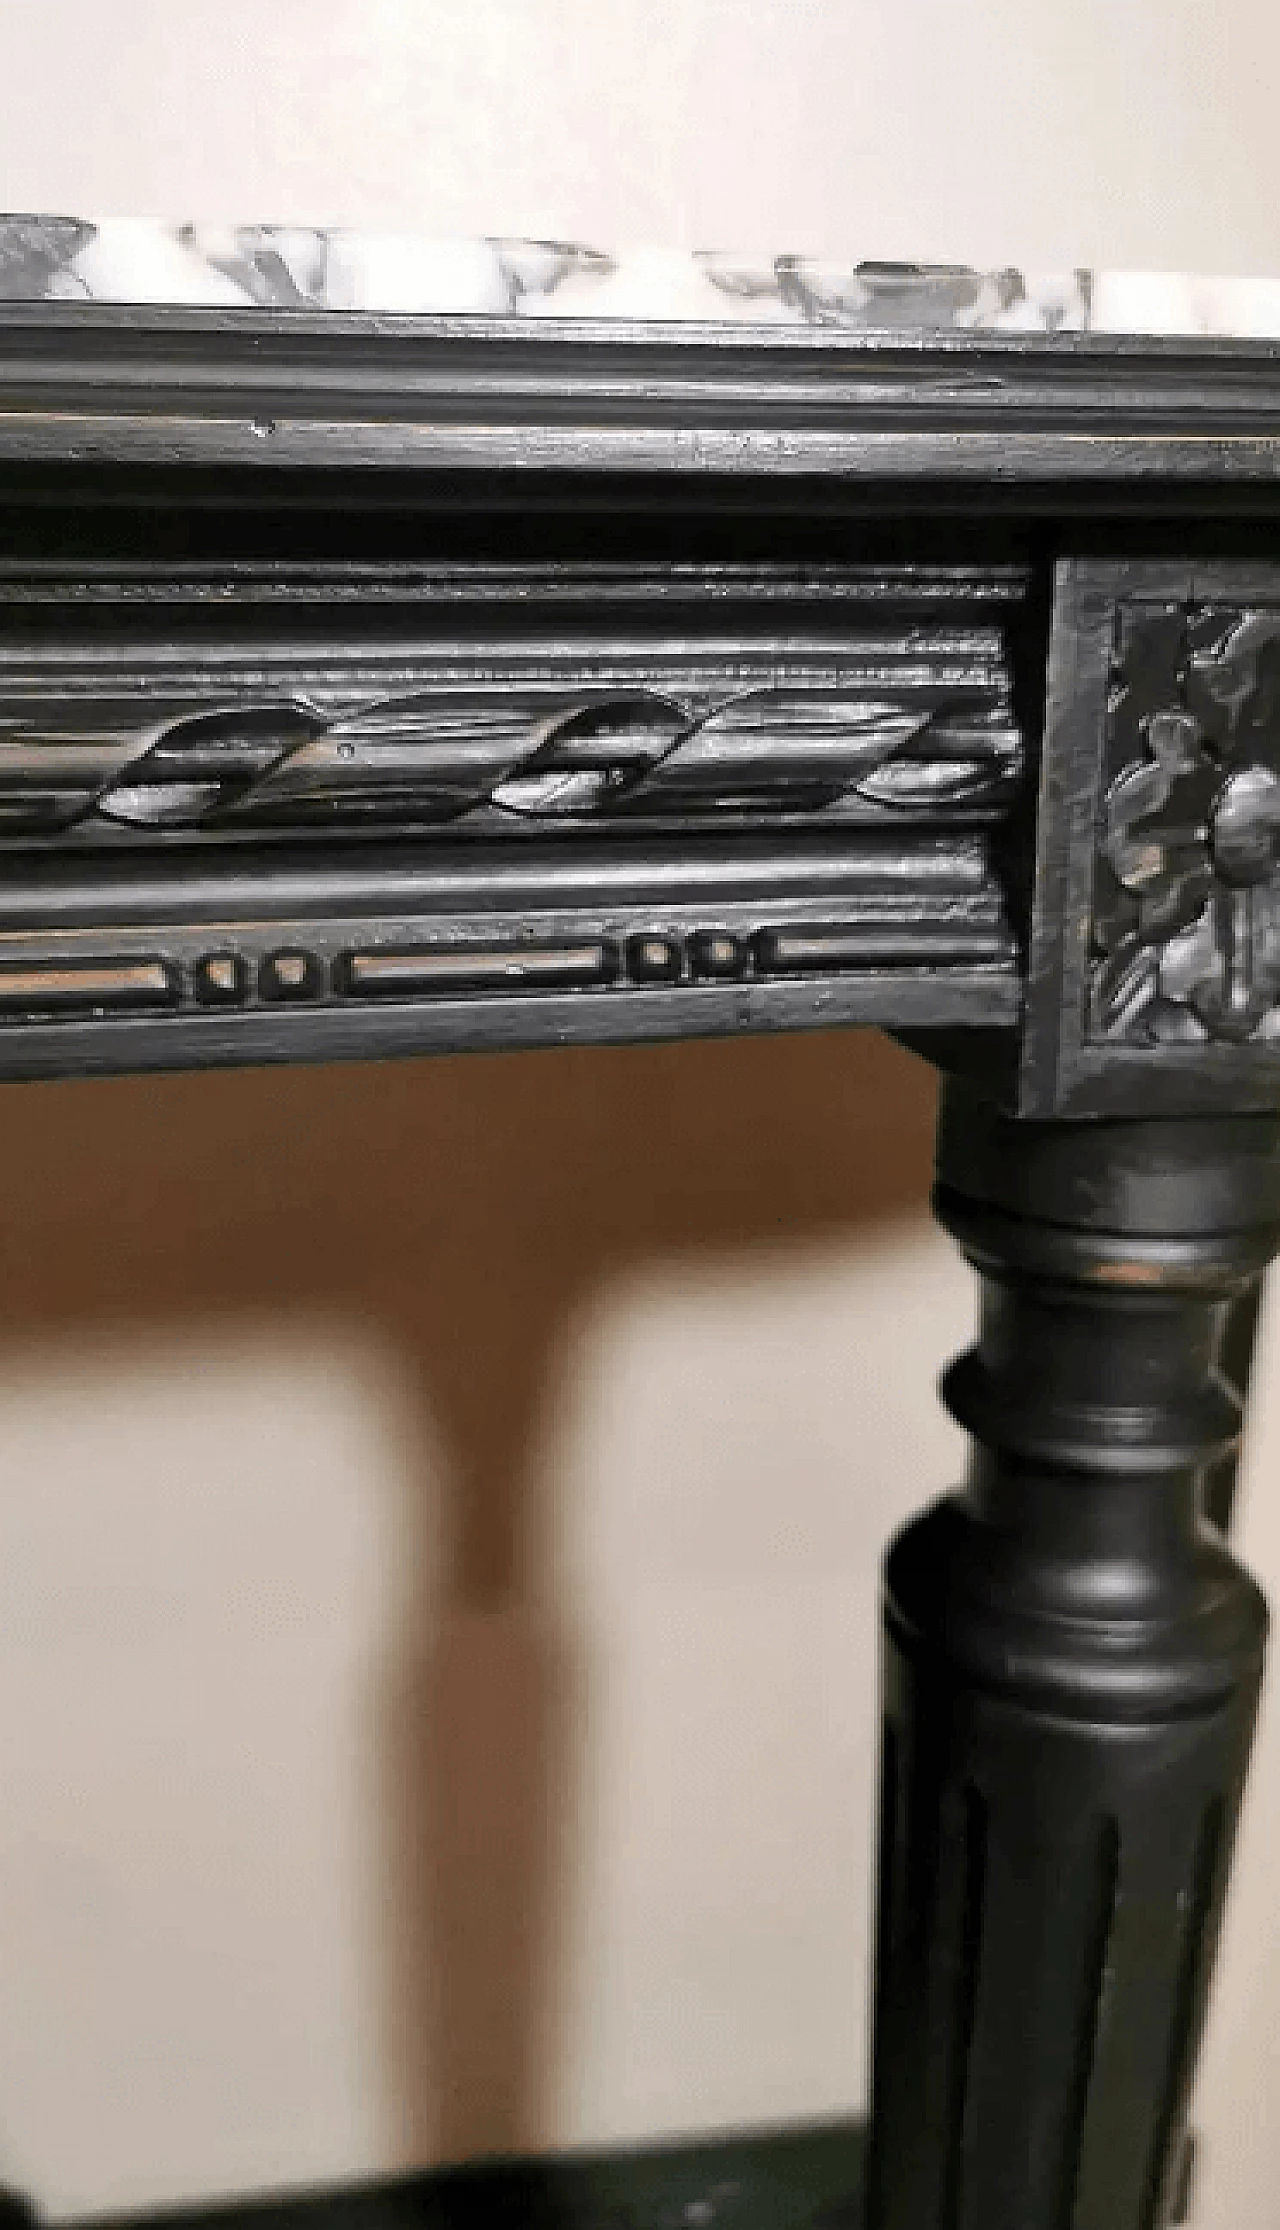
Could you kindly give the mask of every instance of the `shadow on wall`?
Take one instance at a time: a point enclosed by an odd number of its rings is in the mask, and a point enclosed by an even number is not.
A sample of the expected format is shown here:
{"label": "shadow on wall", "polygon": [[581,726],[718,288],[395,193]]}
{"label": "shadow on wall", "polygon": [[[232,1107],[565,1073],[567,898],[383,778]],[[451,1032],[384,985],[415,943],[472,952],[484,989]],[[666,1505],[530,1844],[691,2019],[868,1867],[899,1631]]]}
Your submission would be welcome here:
{"label": "shadow on wall", "polygon": [[536,2148],[550,2125],[543,2085],[557,1956],[558,1824],[573,1817],[566,1652],[541,1614],[511,1617],[534,1596],[549,1515],[539,1449],[573,1322],[596,1289],[661,1257],[770,1248],[842,1235],[921,1204],[928,1181],[935,1085],[926,1067],[877,1037],[833,1036],[794,1039],[10,1088],[0,1092],[0,1158],[8,1189],[0,1239],[0,1335],[164,1326],[211,1315],[336,1310],[380,1328],[408,1357],[445,1444],[452,1507],[444,1512],[447,1597],[407,1633],[386,1721],[388,1912],[421,1914],[417,1936],[385,1945],[388,2046],[405,2158]]}

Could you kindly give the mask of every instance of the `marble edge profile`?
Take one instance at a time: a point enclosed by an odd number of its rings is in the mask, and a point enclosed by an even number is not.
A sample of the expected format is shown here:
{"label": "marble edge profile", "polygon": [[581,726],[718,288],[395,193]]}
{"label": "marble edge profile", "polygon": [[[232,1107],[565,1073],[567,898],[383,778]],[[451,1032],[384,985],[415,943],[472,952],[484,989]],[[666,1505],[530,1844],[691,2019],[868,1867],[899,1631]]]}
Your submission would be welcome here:
{"label": "marble edge profile", "polygon": [[712,250],[638,248],[614,252],[581,242],[493,236],[432,239],[405,232],[258,224],[167,223],[0,213],[0,302],[87,301],[141,306],[266,307],[401,314],[612,319],[634,323],[721,323],[876,331],[1090,332],[1115,335],[1280,338],[1280,278],[1202,277],[1173,273],[1073,270],[1048,274],[960,265],[808,257],[794,252],[753,258]]}

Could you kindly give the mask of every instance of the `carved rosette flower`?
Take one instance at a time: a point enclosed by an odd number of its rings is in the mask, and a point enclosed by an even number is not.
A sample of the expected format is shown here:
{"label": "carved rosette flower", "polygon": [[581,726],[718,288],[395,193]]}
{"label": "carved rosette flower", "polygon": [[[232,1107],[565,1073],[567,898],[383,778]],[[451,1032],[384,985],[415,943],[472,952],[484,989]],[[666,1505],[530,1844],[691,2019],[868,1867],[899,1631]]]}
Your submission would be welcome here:
{"label": "carved rosette flower", "polygon": [[1112,889],[1102,891],[1095,913],[1094,938],[1099,957],[1091,983],[1094,1034],[1151,1043],[1251,1040],[1280,1033],[1280,613],[1235,614],[1224,636],[1193,652],[1180,678],[1178,703],[1139,714],[1135,725],[1143,754],[1120,767],[1104,797],[1100,851]]}

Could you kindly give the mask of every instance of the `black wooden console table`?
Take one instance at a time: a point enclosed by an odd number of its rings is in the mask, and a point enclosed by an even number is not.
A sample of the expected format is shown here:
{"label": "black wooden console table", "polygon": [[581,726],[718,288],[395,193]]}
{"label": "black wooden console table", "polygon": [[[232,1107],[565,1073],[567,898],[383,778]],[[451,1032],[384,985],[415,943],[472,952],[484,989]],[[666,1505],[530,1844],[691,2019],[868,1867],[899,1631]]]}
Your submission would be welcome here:
{"label": "black wooden console table", "polygon": [[1192,2075],[1262,1666],[1265,1608],[1223,1538],[1252,1306],[1280,1228],[1280,351],[1272,345],[948,334],[936,339],[102,307],[58,303],[0,308],[0,1074],[10,1078],[862,1025],[893,1030],[942,1071],[937,1212],[979,1274],[982,1329],[944,1388],[974,1444],[968,1484],[930,1503],[888,1556],[869,2230],[1157,2230],[1175,2205]]}

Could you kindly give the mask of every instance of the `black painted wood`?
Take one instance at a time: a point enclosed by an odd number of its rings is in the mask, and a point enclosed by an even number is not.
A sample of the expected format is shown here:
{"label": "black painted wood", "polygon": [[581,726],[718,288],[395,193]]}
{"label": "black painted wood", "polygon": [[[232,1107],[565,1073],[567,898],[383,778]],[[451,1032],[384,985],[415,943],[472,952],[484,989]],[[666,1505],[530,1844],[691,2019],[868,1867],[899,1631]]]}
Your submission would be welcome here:
{"label": "black painted wood", "polygon": [[1186,2110],[1256,1702],[1266,1621],[1260,1594],[1200,1515],[1203,1471],[1234,1448],[1241,1408],[1217,1365],[1222,1305],[1251,1289],[1280,1238],[1280,1124],[1273,1118],[1039,1126],[1002,1118],[967,1088],[952,1087],[943,1104],[936,1206],[983,1280],[978,1344],[947,1375],[946,1401],[976,1443],[968,1483],[908,1527],[889,1554],[886,1582],[885,1746],[870,2226],[885,2230],[1160,2230],[1179,2198]]}
{"label": "black painted wood", "polygon": [[973,501],[1020,488],[1085,488],[1095,511],[1119,487],[1139,488],[1147,502],[1192,488],[1202,512],[1220,491],[1274,486],[1280,454],[1280,360],[1273,342],[1125,340],[1093,335],[858,334],[812,328],[648,327],[605,322],[406,317],[294,311],[146,309],[50,302],[0,305],[0,456],[22,464],[157,465],[293,473],[305,469],[519,474],[635,473],[760,480],[837,477],[872,486],[928,483],[931,507],[958,484]]}
{"label": "black painted wood", "polygon": [[1032,1116],[1274,1106],[1280,1093],[1280,874],[1274,864],[1280,787],[1272,762],[1280,735],[1280,571],[1272,567],[1071,560],[1058,568],[1046,691],[1046,725],[1038,804],[1027,1009],[1016,1104]]}
{"label": "black painted wood", "polygon": [[[891,1555],[872,2222],[876,2230],[1155,2230],[1177,2205],[1187,2093],[1260,1667],[1262,1606],[1215,1529],[1227,1516],[1258,1277],[1280,1218],[1274,1127],[1280,1092],[1280,352],[1271,344],[646,329],[0,304],[0,1077],[876,1023],[918,1045],[949,1076],[938,1204],[984,1281],[984,1332],[948,1390],[978,1446],[969,1487],[910,1527]],[[387,2219],[711,2222],[682,2165],[644,2187],[559,2167],[267,2207],[251,2220]],[[781,2156],[762,2223],[847,2220],[848,2187],[813,2213],[808,2169]]]}
{"label": "black painted wood", "polygon": [[1028,571],[1022,566],[621,564],[285,565],[246,560],[223,568],[8,566],[0,590],[0,1075],[614,1039],[865,1021],[1012,1023],[1019,1010],[1018,951],[1001,850],[1025,789]]}
{"label": "black painted wood", "polygon": [[[295,2193],[127,2218],[105,2217],[96,2230],[860,2230],[865,2132],[860,2124],[844,2121],[626,2151],[490,2162],[365,2185]],[[11,2230],[22,2230],[23,2216],[17,2213]]]}

